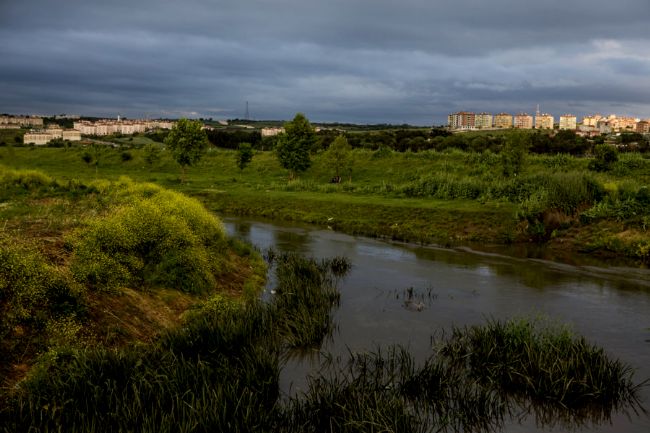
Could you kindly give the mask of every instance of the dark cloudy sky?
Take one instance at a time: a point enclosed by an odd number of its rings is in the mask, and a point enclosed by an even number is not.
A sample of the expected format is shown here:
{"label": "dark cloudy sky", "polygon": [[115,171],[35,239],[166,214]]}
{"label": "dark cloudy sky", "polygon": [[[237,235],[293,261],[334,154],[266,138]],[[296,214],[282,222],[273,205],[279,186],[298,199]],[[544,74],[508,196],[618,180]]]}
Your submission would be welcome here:
{"label": "dark cloudy sky", "polygon": [[447,113],[460,110],[483,111],[534,112],[536,105],[556,116],[569,112],[580,116],[594,112],[650,117],[650,0],[164,0],[0,0],[0,113],[71,113],[102,116],[157,117],[212,117],[216,119],[243,117],[247,100],[252,119],[287,119],[300,110],[312,120],[381,123],[444,124]]}

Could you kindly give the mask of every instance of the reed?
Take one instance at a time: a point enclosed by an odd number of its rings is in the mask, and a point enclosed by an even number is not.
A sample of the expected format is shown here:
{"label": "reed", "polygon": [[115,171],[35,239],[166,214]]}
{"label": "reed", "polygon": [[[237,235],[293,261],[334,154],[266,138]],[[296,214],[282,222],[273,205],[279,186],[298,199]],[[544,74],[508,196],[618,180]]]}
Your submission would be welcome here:
{"label": "reed", "polygon": [[333,329],[331,313],[332,307],[337,306],[340,300],[340,294],[336,288],[336,282],[351,268],[348,259],[339,257],[319,261],[290,253],[277,254],[270,252],[266,257],[272,257],[275,263],[275,269],[277,280],[276,292],[271,304],[271,308],[276,318],[276,324],[287,345],[291,348],[301,348],[318,347],[326,336],[330,335]]}
{"label": "reed", "polygon": [[454,329],[451,338],[440,347],[440,354],[457,367],[467,369],[470,375],[482,383],[504,392],[537,401],[568,408],[578,409],[596,405],[606,412],[628,405],[637,406],[637,389],[645,384],[635,385],[632,380],[633,369],[618,360],[609,358],[602,348],[597,347],[580,337],[575,336],[567,329],[548,323],[518,319],[506,321],[490,320],[486,325]]}

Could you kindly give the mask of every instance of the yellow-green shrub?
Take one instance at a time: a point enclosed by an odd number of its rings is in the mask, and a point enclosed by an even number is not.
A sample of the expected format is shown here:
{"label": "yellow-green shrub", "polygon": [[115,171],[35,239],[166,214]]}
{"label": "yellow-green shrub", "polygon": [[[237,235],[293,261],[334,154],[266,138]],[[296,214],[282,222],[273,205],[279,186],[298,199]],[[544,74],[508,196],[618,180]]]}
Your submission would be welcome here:
{"label": "yellow-green shrub", "polygon": [[55,316],[65,316],[80,312],[83,308],[83,289],[61,270],[45,263],[41,256],[37,253],[11,244],[8,239],[0,239],[0,333],[1,341],[16,325],[28,323],[37,326],[43,326],[48,317]]}
{"label": "yellow-green shrub", "polygon": [[79,280],[97,289],[111,289],[124,285],[136,286],[142,284],[173,288],[188,292],[202,292],[215,286],[215,276],[219,273],[225,246],[225,238],[223,226],[220,220],[208,211],[196,200],[151,184],[137,184],[122,178],[111,190],[104,189],[113,201],[120,204],[107,216],[94,218],[88,221],[86,226],[74,235],[72,241],[74,252],[72,271]]}

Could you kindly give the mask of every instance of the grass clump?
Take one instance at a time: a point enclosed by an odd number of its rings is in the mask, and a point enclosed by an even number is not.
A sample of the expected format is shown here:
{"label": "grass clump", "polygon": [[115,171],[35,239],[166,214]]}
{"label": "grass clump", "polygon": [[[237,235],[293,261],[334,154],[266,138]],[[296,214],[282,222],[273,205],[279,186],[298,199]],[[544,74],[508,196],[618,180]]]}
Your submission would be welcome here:
{"label": "grass clump", "polygon": [[276,324],[289,347],[310,347],[319,346],[324,338],[331,333],[333,326],[331,315],[331,308],[339,304],[340,294],[336,288],[336,280],[347,273],[350,267],[349,261],[343,257],[337,257],[320,261],[303,257],[297,254],[286,253],[277,255],[271,251],[267,256],[276,263],[277,289],[271,305],[277,318]]}
{"label": "grass clump", "polygon": [[436,350],[422,363],[418,364],[407,350],[399,346],[368,353],[352,354],[344,364],[332,358],[320,372],[310,378],[308,389],[293,399],[283,413],[283,431],[319,432],[324,431],[359,432],[376,431],[397,432],[470,431],[485,432],[500,431],[509,419],[522,420],[532,415],[537,425],[573,429],[608,421],[616,411],[642,411],[637,392],[647,383],[633,384],[631,369],[618,361],[608,358],[602,350],[573,335],[564,329],[526,320],[511,320],[506,322],[490,321],[486,325],[454,329],[450,337],[437,341]]}
{"label": "grass clump", "polygon": [[440,348],[440,353],[458,367],[467,369],[470,375],[480,382],[500,390],[540,402],[547,402],[569,408],[581,408],[594,405],[603,408],[616,408],[623,403],[634,401],[637,387],[632,383],[632,369],[617,360],[610,359],[603,350],[589,343],[582,337],[576,337],[565,328],[523,320],[497,321],[492,320],[486,325],[453,330],[452,337]]}
{"label": "grass clump", "polygon": [[103,290],[112,290],[122,285],[133,286],[145,285],[177,289],[188,293],[203,293],[215,286],[217,277],[222,270],[222,258],[226,244],[223,226],[219,219],[207,211],[198,201],[153,185],[127,185],[108,195],[116,198],[121,204],[109,214],[91,219],[71,237],[74,252],[71,270],[78,279],[91,287]]}

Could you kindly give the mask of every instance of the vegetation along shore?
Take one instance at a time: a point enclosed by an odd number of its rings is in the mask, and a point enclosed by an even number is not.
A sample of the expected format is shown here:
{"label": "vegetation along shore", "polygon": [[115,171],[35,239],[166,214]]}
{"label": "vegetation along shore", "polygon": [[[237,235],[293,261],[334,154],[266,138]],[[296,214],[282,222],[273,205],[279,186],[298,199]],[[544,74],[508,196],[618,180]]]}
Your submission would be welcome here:
{"label": "vegetation along shore", "polygon": [[117,179],[125,175],[135,180],[152,182],[199,198],[208,208],[223,214],[256,216],[312,223],[351,233],[448,246],[467,244],[540,244],[563,261],[581,254],[603,257],[626,257],[646,266],[650,257],[650,163],[647,139],[639,134],[627,134],[608,144],[602,136],[589,141],[568,130],[557,133],[509,131],[454,134],[441,130],[414,129],[348,130],[324,130],[316,134],[304,118],[294,135],[306,134],[306,145],[286,140],[289,133],[263,138],[256,131],[220,129],[207,132],[210,140],[194,160],[179,165],[177,156],[165,142],[165,133],[143,134],[133,137],[103,137],[104,142],[114,142],[115,147],[98,144],[70,147],[58,142],[51,147],[22,147],[11,145],[0,148],[0,161],[6,168],[37,169],[63,180]]}
{"label": "vegetation along shore", "polygon": [[[213,150],[186,171],[186,180],[179,179],[178,159],[162,154],[149,167],[146,150],[102,148],[91,155],[98,164],[86,163],[88,148],[4,148],[3,159],[15,167],[29,164],[45,171],[2,167],[0,181],[2,232],[0,239],[0,327],[3,358],[0,368],[0,431],[143,432],[263,431],[296,432],[344,431],[363,432],[497,431],[511,421],[531,415],[539,425],[560,425],[569,428],[609,421],[614,413],[644,412],[638,393],[646,383],[633,377],[633,369],[561,326],[525,319],[490,321],[480,326],[453,329],[450,335],[433,339],[430,354],[423,360],[414,358],[404,347],[392,346],[350,355],[349,359],[332,359],[308,379],[308,388],[294,396],[280,394],[279,375],[287,359],[306,350],[317,351],[333,331],[332,310],[339,304],[338,282],[352,266],[344,257],[316,260],[293,254],[260,252],[225,235],[221,221],[199,201],[165,185],[201,198],[215,209],[226,196],[221,188],[228,184],[248,200],[248,206],[264,197],[304,206],[297,211],[326,215],[328,198],[360,215],[370,209],[400,218],[398,211],[436,212],[448,205],[448,218],[454,222],[455,213],[476,214],[476,236],[487,236],[490,224],[480,219],[492,212],[494,224],[507,215],[514,231],[519,223],[512,216],[524,205],[503,199],[466,197],[459,201],[407,192],[421,183],[408,177],[411,159],[467,160],[469,154],[456,151],[427,156],[363,150],[353,151],[354,164],[366,160],[369,178],[373,170],[386,170],[386,153],[405,171],[402,185],[375,191],[372,184],[318,184],[302,179],[286,183],[287,174],[272,155],[259,152],[245,168],[236,168],[237,152]],[[271,300],[259,299],[267,268],[275,273],[276,286]],[[591,185],[588,172],[577,177],[558,177],[557,184]],[[257,178],[275,178],[264,190],[251,181]],[[138,182],[122,175],[130,171],[151,182]],[[322,155],[322,176],[332,170]],[[580,193],[591,198],[592,185]],[[494,233],[489,239],[496,240],[505,233]]]}

